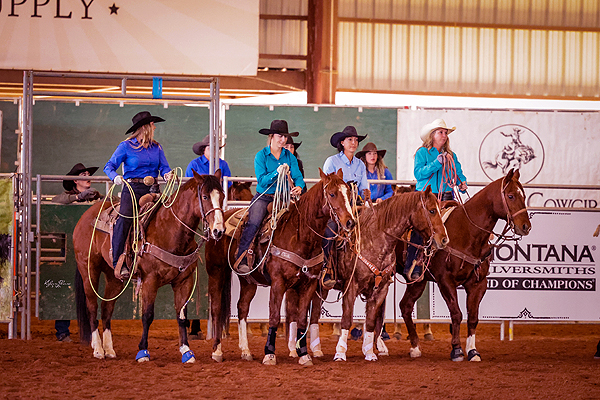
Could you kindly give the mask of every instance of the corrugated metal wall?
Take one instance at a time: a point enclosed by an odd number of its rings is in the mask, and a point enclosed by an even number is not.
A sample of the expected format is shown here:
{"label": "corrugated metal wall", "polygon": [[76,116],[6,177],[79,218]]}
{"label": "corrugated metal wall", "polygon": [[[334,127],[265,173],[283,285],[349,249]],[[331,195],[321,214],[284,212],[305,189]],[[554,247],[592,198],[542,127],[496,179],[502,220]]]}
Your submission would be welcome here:
{"label": "corrugated metal wall", "polygon": [[455,94],[522,96],[577,97],[593,98],[600,96],[600,7],[597,0],[437,0],[339,0],[339,27],[338,90]]}

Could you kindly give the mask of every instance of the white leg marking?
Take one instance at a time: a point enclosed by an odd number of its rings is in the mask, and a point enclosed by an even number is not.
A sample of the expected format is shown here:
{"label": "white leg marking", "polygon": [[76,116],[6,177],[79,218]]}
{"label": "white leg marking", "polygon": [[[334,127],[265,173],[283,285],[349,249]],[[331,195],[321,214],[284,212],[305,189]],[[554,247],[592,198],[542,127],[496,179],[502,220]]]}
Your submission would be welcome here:
{"label": "white leg marking", "polygon": [[243,360],[250,361],[252,360],[252,355],[250,351],[248,342],[247,333],[247,322],[244,318],[244,320],[239,321],[238,326],[239,343],[239,347],[241,350],[241,357]]}
{"label": "white leg marking", "polygon": [[345,329],[342,329],[341,332],[336,348],[336,353],[334,357],[334,361],[346,361],[347,341],[349,333],[349,330]]}
{"label": "white leg marking", "polygon": [[[190,351],[190,348],[186,345],[182,345],[179,349],[180,353],[183,355],[189,351]],[[186,363],[195,363],[196,360],[195,357],[191,357]]]}
{"label": "white leg marking", "polygon": [[419,346],[410,349],[409,354],[411,358],[416,358],[421,357],[421,352]]}
{"label": "white leg marking", "polygon": [[388,356],[389,354],[389,350],[385,344],[381,336],[378,336],[377,343],[377,348],[379,352],[379,356]]}
{"label": "white leg marking", "polygon": [[186,318],[184,312],[185,307],[182,307],[179,313],[179,318],[180,320],[184,320]]}
{"label": "white leg marking", "polygon": [[211,358],[216,361],[218,362],[222,362],[223,360],[223,353],[221,349],[221,343],[219,343],[216,350],[212,353]]}
{"label": "white leg marking", "polygon": [[92,333],[92,337],[91,346],[93,349],[93,354],[95,358],[102,359],[105,357],[104,352],[102,345],[102,340],[98,329],[97,329]]}
{"label": "white leg marking", "polygon": [[107,329],[103,331],[103,348],[105,355],[105,357],[110,358],[116,358],[116,354],[114,350],[113,345],[111,330]]}
{"label": "white leg marking", "polygon": [[319,333],[319,325],[317,324],[311,324],[310,327],[310,347],[314,357],[321,357],[324,355],[321,348],[321,345]]}
{"label": "white leg marking", "polygon": [[475,342],[475,334],[472,335],[467,337],[466,344],[466,349],[467,355],[469,351],[473,349],[476,349]]}
{"label": "white leg marking", "polygon": [[291,322],[289,326],[288,348],[290,352],[289,356],[294,358],[297,357],[296,347],[297,337],[297,322]]}
{"label": "white leg marking", "polygon": [[370,361],[376,361],[377,357],[374,353],[373,349],[374,341],[374,332],[365,332],[363,336],[363,340],[362,349],[363,353],[365,356],[365,360]]}

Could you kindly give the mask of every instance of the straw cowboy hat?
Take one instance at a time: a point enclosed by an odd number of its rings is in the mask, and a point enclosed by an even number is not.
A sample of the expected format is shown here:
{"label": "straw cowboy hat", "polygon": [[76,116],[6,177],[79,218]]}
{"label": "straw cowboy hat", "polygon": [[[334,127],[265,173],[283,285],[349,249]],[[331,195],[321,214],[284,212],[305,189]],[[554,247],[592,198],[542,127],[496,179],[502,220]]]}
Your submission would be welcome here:
{"label": "straw cowboy hat", "polygon": [[457,127],[448,128],[446,125],[445,121],[442,119],[437,119],[432,122],[424,126],[423,127],[420,134],[420,137],[423,142],[425,142],[430,133],[436,129],[441,128],[445,129],[448,131],[448,135],[449,134],[454,131]]}
{"label": "straw cowboy hat", "polygon": [[342,132],[337,132],[333,134],[330,140],[330,144],[334,147],[337,148],[339,144],[343,140],[348,137],[357,137],[359,142],[365,139],[368,135],[358,135],[355,126],[346,126]]}
{"label": "straw cowboy hat", "polygon": [[294,150],[297,151],[297,150],[300,146],[303,143],[301,142],[294,142],[291,136],[288,136],[287,138],[286,145],[290,145],[290,144],[294,145]]}
{"label": "straw cowboy hat", "polygon": [[166,121],[162,118],[157,116],[153,116],[147,111],[143,111],[138,113],[132,118],[133,126],[129,128],[125,134],[128,134],[134,132],[139,128],[143,126],[152,122],[162,122]]}
{"label": "straw cowboy hat", "polygon": [[[86,171],[88,171],[91,176],[97,171],[99,167],[90,167],[86,168],[82,163],[78,163],[65,175],[77,176]],[[71,180],[63,180],[63,188],[67,191],[73,190],[76,186],[75,181]]]}
{"label": "straw cowboy hat", "polygon": [[[202,141],[198,142],[193,145],[193,152],[198,155],[200,156],[204,154],[204,147],[209,146],[210,142],[209,135],[206,135],[203,139]],[[224,145],[218,147],[220,148],[225,147],[225,143]]]}
{"label": "straw cowboy hat", "polygon": [[355,154],[355,157],[360,159],[366,155],[366,153],[374,151],[378,153],[379,158],[383,158],[388,150],[378,150],[375,144],[371,142],[368,142],[363,148],[363,149]]}
{"label": "straw cowboy hat", "polygon": [[287,136],[291,136],[295,137],[298,136],[299,132],[288,132],[288,123],[284,120],[273,120],[271,123],[270,129],[265,128],[259,130],[259,133],[264,135],[277,134]]}

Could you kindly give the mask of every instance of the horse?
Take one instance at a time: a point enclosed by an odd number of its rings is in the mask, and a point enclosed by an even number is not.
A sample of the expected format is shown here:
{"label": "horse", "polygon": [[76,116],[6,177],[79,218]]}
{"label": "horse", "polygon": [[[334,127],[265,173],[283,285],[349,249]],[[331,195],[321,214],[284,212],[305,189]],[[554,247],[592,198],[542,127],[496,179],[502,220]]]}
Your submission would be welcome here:
{"label": "horse", "polygon": [[[284,293],[294,291],[298,299],[297,307],[299,311],[298,336],[303,338],[297,351],[300,365],[311,365],[312,361],[306,350],[306,332],[308,307],[317,285],[322,263],[322,240],[328,220],[332,218],[337,221],[343,231],[349,231],[356,225],[349,204],[350,189],[342,179],[343,174],[341,170],[328,175],[319,170],[321,180],[299,198],[278,221],[272,239],[272,245],[264,266],[265,275],[257,268],[248,277],[240,277],[240,298],[237,304],[238,316],[239,347],[242,351],[242,360],[252,360],[247,338],[247,319],[250,303],[256,292],[257,284],[270,286],[269,315],[269,330],[263,364],[270,365],[277,364],[274,352],[277,327],[280,321],[281,304]],[[236,239],[230,246],[231,238],[227,237],[222,241],[209,240],[206,245],[206,266],[209,279],[209,290],[213,335],[213,359],[219,362],[223,360],[221,342],[223,327],[228,326],[231,302],[231,273],[230,260],[234,260],[237,246]],[[261,247],[263,254],[268,251],[265,243]],[[226,220],[233,212],[229,210],[225,215]]]}
{"label": "horse", "polygon": [[[487,288],[487,276],[489,269],[489,257],[492,253],[493,247],[489,242],[492,230],[499,219],[505,220],[515,235],[527,235],[532,229],[526,207],[524,190],[519,180],[520,175],[519,171],[510,170],[506,176],[489,184],[461,206],[454,209],[449,215],[445,223],[450,240],[449,246],[445,249],[437,252],[431,259],[422,280],[408,285],[400,304],[402,315],[408,330],[411,347],[409,354],[413,358],[420,357],[419,339],[411,315],[415,302],[422,294],[429,280],[436,282],[451,314],[452,345],[451,361],[463,361],[464,355],[460,340],[460,326],[462,319],[462,314],[458,304],[457,287],[462,285],[466,291],[468,319],[467,356],[469,361],[481,361],[481,356],[475,348],[475,335],[478,322],[479,306]],[[499,238],[504,237],[504,231]]]}
{"label": "horse", "polygon": [[250,189],[252,182],[240,182],[234,181],[228,190],[228,199],[234,201],[251,201],[253,197],[252,193]]}
{"label": "horse", "polygon": [[[194,170],[194,177],[182,186],[170,207],[162,206],[157,209],[154,216],[148,223],[145,234],[144,252],[138,258],[136,275],[141,280],[143,333],[136,358],[138,362],[149,361],[148,342],[148,330],[154,318],[154,304],[159,287],[168,284],[172,286],[179,330],[179,349],[182,355],[182,362],[189,363],[195,362],[195,356],[189,348],[186,327],[186,305],[194,286],[194,273],[200,245],[195,242],[196,230],[201,222],[206,227],[204,239],[219,240],[224,232],[222,204],[224,200],[224,193],[220,183],[221,171],[217,170],[216,175],[198,175]],[[91,343],[94,358],[116,358],[111,331],[111,319],[117,295],[123,290],[125,284],[114,276],[110,254],[111,246],[109,234],[94,229],[94,221],[101,211],[109,207],[110,203],[97,202],[82,215],[75,228],[73,243],[77,265],[76,284],[77,315],[82,343]],[[106,283],[102,305],[103,336],[99,334],[97,315],[98,306],[96,292],[98,288],[101,273],[105,273]]]}

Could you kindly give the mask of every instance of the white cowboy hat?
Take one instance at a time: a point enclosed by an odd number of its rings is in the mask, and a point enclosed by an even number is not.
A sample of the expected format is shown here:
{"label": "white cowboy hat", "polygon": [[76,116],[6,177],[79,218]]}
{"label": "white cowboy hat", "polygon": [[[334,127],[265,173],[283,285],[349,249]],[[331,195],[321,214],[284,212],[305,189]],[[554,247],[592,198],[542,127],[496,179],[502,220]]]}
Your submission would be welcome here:
{"label": "white cowboy hat", "polygon": [[446,125],[445,121],[442,119],[437,119],[432,122],[424,126],[423,127],[420,134],[420,138],[424,143],[430,133],[436,129],[440,128],[447,129],[448,133],[449,134],[454,131],[457,127],[448,128]]}

